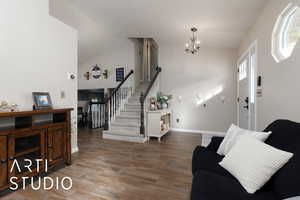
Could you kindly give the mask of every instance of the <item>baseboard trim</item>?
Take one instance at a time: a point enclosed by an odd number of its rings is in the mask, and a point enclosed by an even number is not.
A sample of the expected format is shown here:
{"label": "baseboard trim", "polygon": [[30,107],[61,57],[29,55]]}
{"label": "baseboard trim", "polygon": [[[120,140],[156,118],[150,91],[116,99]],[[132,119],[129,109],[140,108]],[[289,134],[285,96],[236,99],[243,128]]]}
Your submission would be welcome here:
{"label": "baseboard trim", "polygon": [[72,149],[72,154],[78,152],[79,150],[78,146],[73,148]]}
{"label": "baseboard trim", "polygon": [[172,128],[169,130],[176,132],[183,132],[187,133],[200,134],[212,136],[225,136],[226,132],[209,131],[205,130],[200,130],[184,129],[176,128]]}

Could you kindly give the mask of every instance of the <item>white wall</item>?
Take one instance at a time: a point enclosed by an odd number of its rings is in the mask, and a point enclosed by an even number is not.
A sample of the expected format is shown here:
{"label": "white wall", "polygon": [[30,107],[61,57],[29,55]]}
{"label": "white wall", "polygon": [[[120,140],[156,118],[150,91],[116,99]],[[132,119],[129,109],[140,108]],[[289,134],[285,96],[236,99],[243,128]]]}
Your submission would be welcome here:
{"label": "white wall", "polygon": [[[271,54],[271,37],[274,25],[280,13],[288,4],[290,0],[270,0],[265,9],[255,25],[250,32],[245,38],[239,50],[240,55],[244,52],[253,41],[258,40],[258,72],[262,77],[263,94],[262,97],[258,98],[258,129],[262,130],[270,123],[276,119],[283,118],[300,122],[299,108],[300,90],[300,81],[299,77],[300,71],[300,44],[299,41],[292,56],[288,59],[280,63],[276,63]],[[300,5],[300,0],[291,0],[294,2]]]}
{"label": "white wall", "polygon": [[[32,92],[45,91],[50,92],[54,106],[59,107],[71,107],[75,109],[72,115],[72,147],[74,151],[77,147],[77,134],[76,123],[77,119],[76,115],[77,107],[77,80],[67,80],[67,72],[77,73],[77,32],[73,29],[60,22],[48,14],[48,0],[2,0],[0,8],[0,64],[1,68],[0,79],[0,100],[5,100],[19,104],[21,109],[32,109]],[[62,99],[60,96],[61,91],[65,91],[66,97]]]}
{"label": "white wall", "polygon": [[[103,52],[99,52],[99,56],[97,56],[84,63],[79,65],[78,78],[78,83],[79,89],[84,89],[107,88],[112,88],[117,86],[115,68],[120,66],[125,67],[125,76],[130,70],[134,70],[136,61],[135,58],[135,45],[133,41],[129,39],[125,38],[111,38],[111,45]],[[90,76],[90,80],[86,80],[84,76],[85,72],[91,72],[92,68],[97,64],[101,67],[102,70],[108,69],[108,79],[95,79]]]}
{"label": "white wall", "polygon": [[[162,68],[161,85],[163,92],[174,96],[172,104],[173,114],[173,128],[198,130],[219,131],[223,131],[227,130],[231,123],[236,122],[236,79],[235,72],[237,50],[233,49],[223,49],[202,47],[198,53],[194,55],[186,54],[183,46],[159,45],[159,63]],[[206,97],[221,88],[223,88],[222,92],[208,101],[205,108],[201,105],[197,105],[197,95],[201,98]],[[225,103],[222,102],[221,97],[225,97]],[[181,119],[179,123],[175,122],[177,118]]]}

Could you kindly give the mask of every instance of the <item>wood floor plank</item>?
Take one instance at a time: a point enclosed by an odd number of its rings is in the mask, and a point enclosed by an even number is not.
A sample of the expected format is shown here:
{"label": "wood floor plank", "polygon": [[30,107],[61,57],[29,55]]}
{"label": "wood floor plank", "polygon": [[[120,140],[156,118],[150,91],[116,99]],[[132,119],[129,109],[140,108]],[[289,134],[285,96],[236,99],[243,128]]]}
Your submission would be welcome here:
{"label": "wood floor plank", "polygon": [[192,179],[191,168],[192,153],[195,147],[201,143],[201,136],[196,134],[180,133],[171,133],[164,137],[161,143],[154,140],[144,144],[140,144],[109,140],[103,140],[101,130],[79,130],[78,142],[80,151],[73,155],[73,164],[49,175],[54,178],[68,176],[72,178],[73,182],[73,187],[71,191],[64,191],[63,189],[46,191],[35,191],[29,186],[24,190],[19,190],[2,197],[1,200],[64,200],[62,199],[71,200],[189,200]]}

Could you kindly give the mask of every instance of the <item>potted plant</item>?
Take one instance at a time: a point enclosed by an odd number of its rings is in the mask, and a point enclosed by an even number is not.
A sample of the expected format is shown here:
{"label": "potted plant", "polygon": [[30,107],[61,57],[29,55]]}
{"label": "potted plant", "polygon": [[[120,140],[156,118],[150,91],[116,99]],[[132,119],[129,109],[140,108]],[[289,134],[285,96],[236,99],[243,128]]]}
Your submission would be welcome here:
{"label": "potted plant", "polygon": [[171,98],[172,100],[172,95],[168,95],[161,93],[163,92],[158,92],[157,95],[157,100],[159,109],[164,109],[168,108]]}

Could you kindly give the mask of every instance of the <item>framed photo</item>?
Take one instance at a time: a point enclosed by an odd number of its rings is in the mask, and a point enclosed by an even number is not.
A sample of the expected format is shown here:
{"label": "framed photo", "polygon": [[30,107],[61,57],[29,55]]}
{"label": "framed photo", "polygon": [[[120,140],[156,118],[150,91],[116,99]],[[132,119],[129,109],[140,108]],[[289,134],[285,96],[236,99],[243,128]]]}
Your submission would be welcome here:
{"label": "framed photo", "polygon": [[33,92],[32,95],[33,95],[34,105],[34,109],[38,110],[47,109],[52,109],[52,103],[51,98],[49,92]]}

